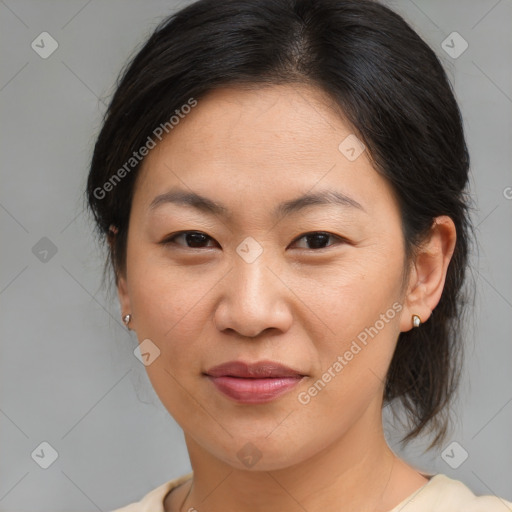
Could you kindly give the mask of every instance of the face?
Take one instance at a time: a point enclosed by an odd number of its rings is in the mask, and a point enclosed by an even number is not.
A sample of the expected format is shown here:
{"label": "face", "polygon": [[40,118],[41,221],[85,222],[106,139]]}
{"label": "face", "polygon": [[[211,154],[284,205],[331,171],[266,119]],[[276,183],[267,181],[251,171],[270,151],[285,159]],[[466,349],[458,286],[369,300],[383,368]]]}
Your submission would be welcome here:
{"label": "face", "polygon": [[[401,327],[403,294],[404,250],[400,212],[389,183],[373,169],[365,150],[355,159],[360,149],[353,139],[344,140],[354,131],[330,105],[327,98],[315,88],[282,85],[257,89],[225,88],[210,93],[147,155],[137,180],[129,224],[126,271],[118,287],[123,311],[132,313],[132,327],[147,353],[149,379],[163,404],[189,437],[212,455],[234,467],[247,468],[242,456],[247,451],[263,455],[254,469],[267,470],[282,468],[306,460],[345,436],[349,436],[365,422],[380,422],[384,380]],[[296,371],[300,377],[253,380],[228,377],[213,379],[206,374],[214,366],[231,361],[279,363]],[[200,195],[208,202],[177,200],[177,192]],[[318,195],[316,200],[295,201],[305,195]]]}

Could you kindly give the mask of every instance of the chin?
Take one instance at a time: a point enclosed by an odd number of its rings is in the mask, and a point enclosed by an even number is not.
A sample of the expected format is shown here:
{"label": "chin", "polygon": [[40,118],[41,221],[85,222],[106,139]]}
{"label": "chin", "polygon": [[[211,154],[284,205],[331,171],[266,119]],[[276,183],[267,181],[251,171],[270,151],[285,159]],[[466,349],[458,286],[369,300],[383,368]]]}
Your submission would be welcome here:
{"label": "chin", "polygon": [[[315,447],[300,446],[297,442],[286,443],[286,441],[277,438],[273,439],[262,437],[251,439],[245,435],[239,438],[235,436],[229,439],[226,447],[217,442],[212,449],[204,445],[211,455],[237,470],[256,471],[275,471],[288,468],[304,461],[316,453]],[[318,451],[322,448],[318,446]],[[236,449],[232,448],[236,445]]]}

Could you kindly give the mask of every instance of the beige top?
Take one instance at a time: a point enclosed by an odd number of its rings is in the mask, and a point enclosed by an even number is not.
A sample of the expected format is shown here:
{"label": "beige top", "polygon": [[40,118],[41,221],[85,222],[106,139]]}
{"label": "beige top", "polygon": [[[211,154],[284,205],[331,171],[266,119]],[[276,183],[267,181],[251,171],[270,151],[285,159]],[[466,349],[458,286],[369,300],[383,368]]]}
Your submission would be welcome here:
{"label": "beige top", "polygon": [[[495,496],[475,496],[469,488],[461,482],[450,478],[443,474],[436,474],[430,478],[429,482],[416,491],[388,512],[512,512],[512,503]],[[154,489],[144,496],[140,501],[112,511],[113,512],[165,512],[163,503],[166,495],[173,489],[192,477],[193,471],[167,482]]]}

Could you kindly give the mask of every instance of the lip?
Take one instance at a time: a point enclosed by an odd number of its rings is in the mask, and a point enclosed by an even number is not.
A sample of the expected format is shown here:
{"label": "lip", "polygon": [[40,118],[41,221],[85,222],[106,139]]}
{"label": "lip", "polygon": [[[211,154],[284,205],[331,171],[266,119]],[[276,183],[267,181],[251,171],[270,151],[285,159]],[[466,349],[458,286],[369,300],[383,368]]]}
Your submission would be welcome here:
{"label": "lip", "polygon": [[289,391],[299,383],[305,376],[301,372],[272,361],[262,361],[251,364],[239,361],[231,361],[211,368],[204,373],[218,390],[228,397],[240,403],[252,404],[269,402]]}

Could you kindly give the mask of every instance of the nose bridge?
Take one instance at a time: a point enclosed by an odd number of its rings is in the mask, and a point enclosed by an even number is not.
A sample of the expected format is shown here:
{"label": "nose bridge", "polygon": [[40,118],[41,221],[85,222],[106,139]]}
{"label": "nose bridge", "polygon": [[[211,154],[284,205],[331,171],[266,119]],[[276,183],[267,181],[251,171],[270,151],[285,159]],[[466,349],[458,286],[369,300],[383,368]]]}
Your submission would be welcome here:
{"label": "nose bridge", "polygon": [[262,245],[253,238],[249,237],[240,243],[236,250],[233,261],[233,267],[227,278],[222,300],[216,311],[216,324],[218,329],[226,329],[230,328],[245,336],[254,337],[264,330],[269,328],[288,329],[291,317],[285,296],[286,287],[281,283],[276,275],[275,260],[268,249],[264,249]]}
{"label": "nose bridge", "polygon": [[274,287],[272,281],[276,279],[273,273],[269,270],[267,258],[260,255],[253,261],[247,261],[240,257],[236,262],[233,271],[234,279],[237,281],[235,285],[240,293],[239,299],[244,302],[252,298],[261,302],[269,300]]}
{"label": "nose bridge", "polygon": [[264,309],[272,305],[268,303],[276,300],[275,293],[275,276],[267,267],[271,266],[270,249],[264,249],[262,244],[251,237],[247,237],[236,249],[236,255],[234,259],[233,279],[235,288],[234,293],[241,308],[247,308],[249,314],[262,314]]}

